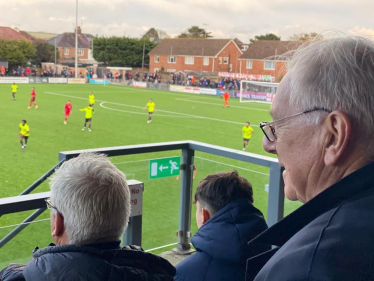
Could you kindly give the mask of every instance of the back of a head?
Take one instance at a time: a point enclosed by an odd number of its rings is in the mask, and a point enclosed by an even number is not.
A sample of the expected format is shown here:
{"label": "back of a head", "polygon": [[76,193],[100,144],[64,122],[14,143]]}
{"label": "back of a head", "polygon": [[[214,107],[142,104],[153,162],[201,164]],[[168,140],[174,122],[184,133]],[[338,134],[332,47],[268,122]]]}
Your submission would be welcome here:
{"label": "back of a head", "polygon": [[107,157],[101,154],[87,153],[82,153],[77,157],[65,162],[56,172],[50,183],[51,191],[51,200],[64,218],[64,226],[69,240],[69,244],[85,244],[118,240],[125,230],[127,226],[131,210],[129,189],[126,180],[125,175],[112,164]]}
{"label": "back of a head", "polygon": [[333,38],[306,44],[298,49],[294,54],[288,66],[290,77],[290,105],[295,106],[302,110],[306,110],[316,107],[323,107],[333,110],[340,110],[345,112],[349,117],[355,129],[358,128],[361,136],[374,136],[374,48],[374,41],[359,36],[355,37]]}
{"label": "back of a head", "polygon": [[207,176],[199,182],[195,195],[195,202],[198,201],[202,206],[206,206],[209,210],[212,216],[213,215],[231,202],[240,198],[247,198],[252,204],[254,200],[253,197],[253,193],[252,186],[246,178],[240,177],[237,171],[234,170],[229,172],[222,172],[211,174]]}

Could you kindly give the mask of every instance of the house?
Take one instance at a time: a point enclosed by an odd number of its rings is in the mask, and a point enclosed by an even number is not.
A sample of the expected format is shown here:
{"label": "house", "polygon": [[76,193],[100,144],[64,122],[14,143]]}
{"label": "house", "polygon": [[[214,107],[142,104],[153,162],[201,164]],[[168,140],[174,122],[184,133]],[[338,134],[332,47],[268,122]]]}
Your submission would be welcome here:
{"label": "house", "polygon": [[35,39],[35,38],[26,32],[17,30],[18,29],[13,29],[9,27],[0,27],[0,39],[12,40],[16,40],[19,41],[24,40],[30,43],[32,43]]}
{"label": "house", "polygon": [[240,74],[251,75],[257,76],[262,75],[271,76],[271,80],[275,82],[279,82],[285,74],[287,69],[287,64],[290,53],[298,48],[303,43],[299,41],[289,41],[267,40],[259,40],[248,46],[250,47],[243,53],[239,59],[240,63]]}
{"label": "house", "polygon": [[[75,66],[75,33],[70,33],[66,32],[50,39],[47,42],[57,47],[59,54],[59,58],[58,63],[68,66]],[[91,45],[92,47],[92,41],[94,37],[89,34],[83,34],[80,27],[78,27],[78,62],[79,66],[90,66],[98,63],[93,59]]]}
{"label": "house", "polygon": [[163,70],[165,72],[188,71],[215,72],[240,72],[238,58],[242,55],[242,51],[238,46],[233,39],[207,39],[177,38],[175,39],[164,39],[153,49],[149,52],[150,62],[150,71],[154,72]]}

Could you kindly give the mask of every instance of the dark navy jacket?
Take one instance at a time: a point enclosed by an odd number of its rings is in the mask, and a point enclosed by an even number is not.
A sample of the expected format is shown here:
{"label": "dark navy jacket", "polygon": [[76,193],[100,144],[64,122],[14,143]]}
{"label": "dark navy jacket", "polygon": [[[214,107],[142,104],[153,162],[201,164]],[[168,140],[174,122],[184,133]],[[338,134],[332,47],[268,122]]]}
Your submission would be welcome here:
{"label": "dark navy jacket", "polygon": [[119,241],[86,246],[72,245],[49,246],[38,251],[34,254],[33,259],[24,266],[18,265],[10,265],[0,273],[0,280],[5,281],[39,281],[43,280],[66,281],[90,280],[91,281],[116,280],[157,281],[172,281],[175,274],[175,268],[167,261],[155,255],[143,252],[140,247],[133,246],[129,246],[125,248],[119,248]]}
{"label": "dark navy jacket", "polygon": [[251,246],[267,244],[276,246],[273,250],[248,260],[248,280],[252,279],[253,267],[266,263],[255,279],[257,281],[286,281],[301,280],[326,281],[335,280],[339,281],[374,280],[374,162],[346,177],[321,193],[249,243]]}
{"label": "dark navy jacket", "polygon": [[226,280],[229,281],[244,280],[245,274],[245,265],[247,256],[250,252],[247,244],[248,240],[256,236],[268,228],[261,212],[252,205],[249,200],[244,198],[233,201],[216,213],[213,217],[206,222],[201,227],[193,237],[191,241],[197,252],[197,253],[187,258],[177,265],[177,273],[175,277],[175,281],[201,281],[205,280],[220,281]]}

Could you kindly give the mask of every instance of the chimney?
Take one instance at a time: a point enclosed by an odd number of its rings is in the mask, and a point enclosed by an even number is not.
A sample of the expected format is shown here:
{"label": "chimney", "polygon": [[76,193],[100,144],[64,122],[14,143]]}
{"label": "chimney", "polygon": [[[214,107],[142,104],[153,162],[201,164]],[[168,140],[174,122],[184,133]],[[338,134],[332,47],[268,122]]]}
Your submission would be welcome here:
{"label": "chimney", "polygon": [[78,26],[77,33],[80,34],[81,34],[81,28],[82,27]]}

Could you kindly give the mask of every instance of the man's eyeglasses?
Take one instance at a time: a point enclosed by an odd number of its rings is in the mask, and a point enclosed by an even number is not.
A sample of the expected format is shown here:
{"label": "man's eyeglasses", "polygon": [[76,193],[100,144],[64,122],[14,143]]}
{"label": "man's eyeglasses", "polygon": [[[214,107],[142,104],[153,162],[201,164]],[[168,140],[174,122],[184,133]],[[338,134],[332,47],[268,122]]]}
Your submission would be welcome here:
{"label": "man's eyeglasses", "polygon": [[48,209],[52,209],[52,208],[54,209],[61,214],[61,212],[57,209],[58,208],[53,205],[52,204],[50,198],[47,199],[45,199],[46,204]]}
{"label": "man's eyeglasses", "polygon": [[291,118],[312,112],[317,111],[324,111],[328,113],[331,113],[332,111],[328,109],[321,107],[315,107],[315,108],[304,111],[287,117],[277,120],[270,122],[262,122],[260,123],[260,127],[268,140],[273,143],[276,139],[276,134],[274,124],[281,122],[282,122]]}

